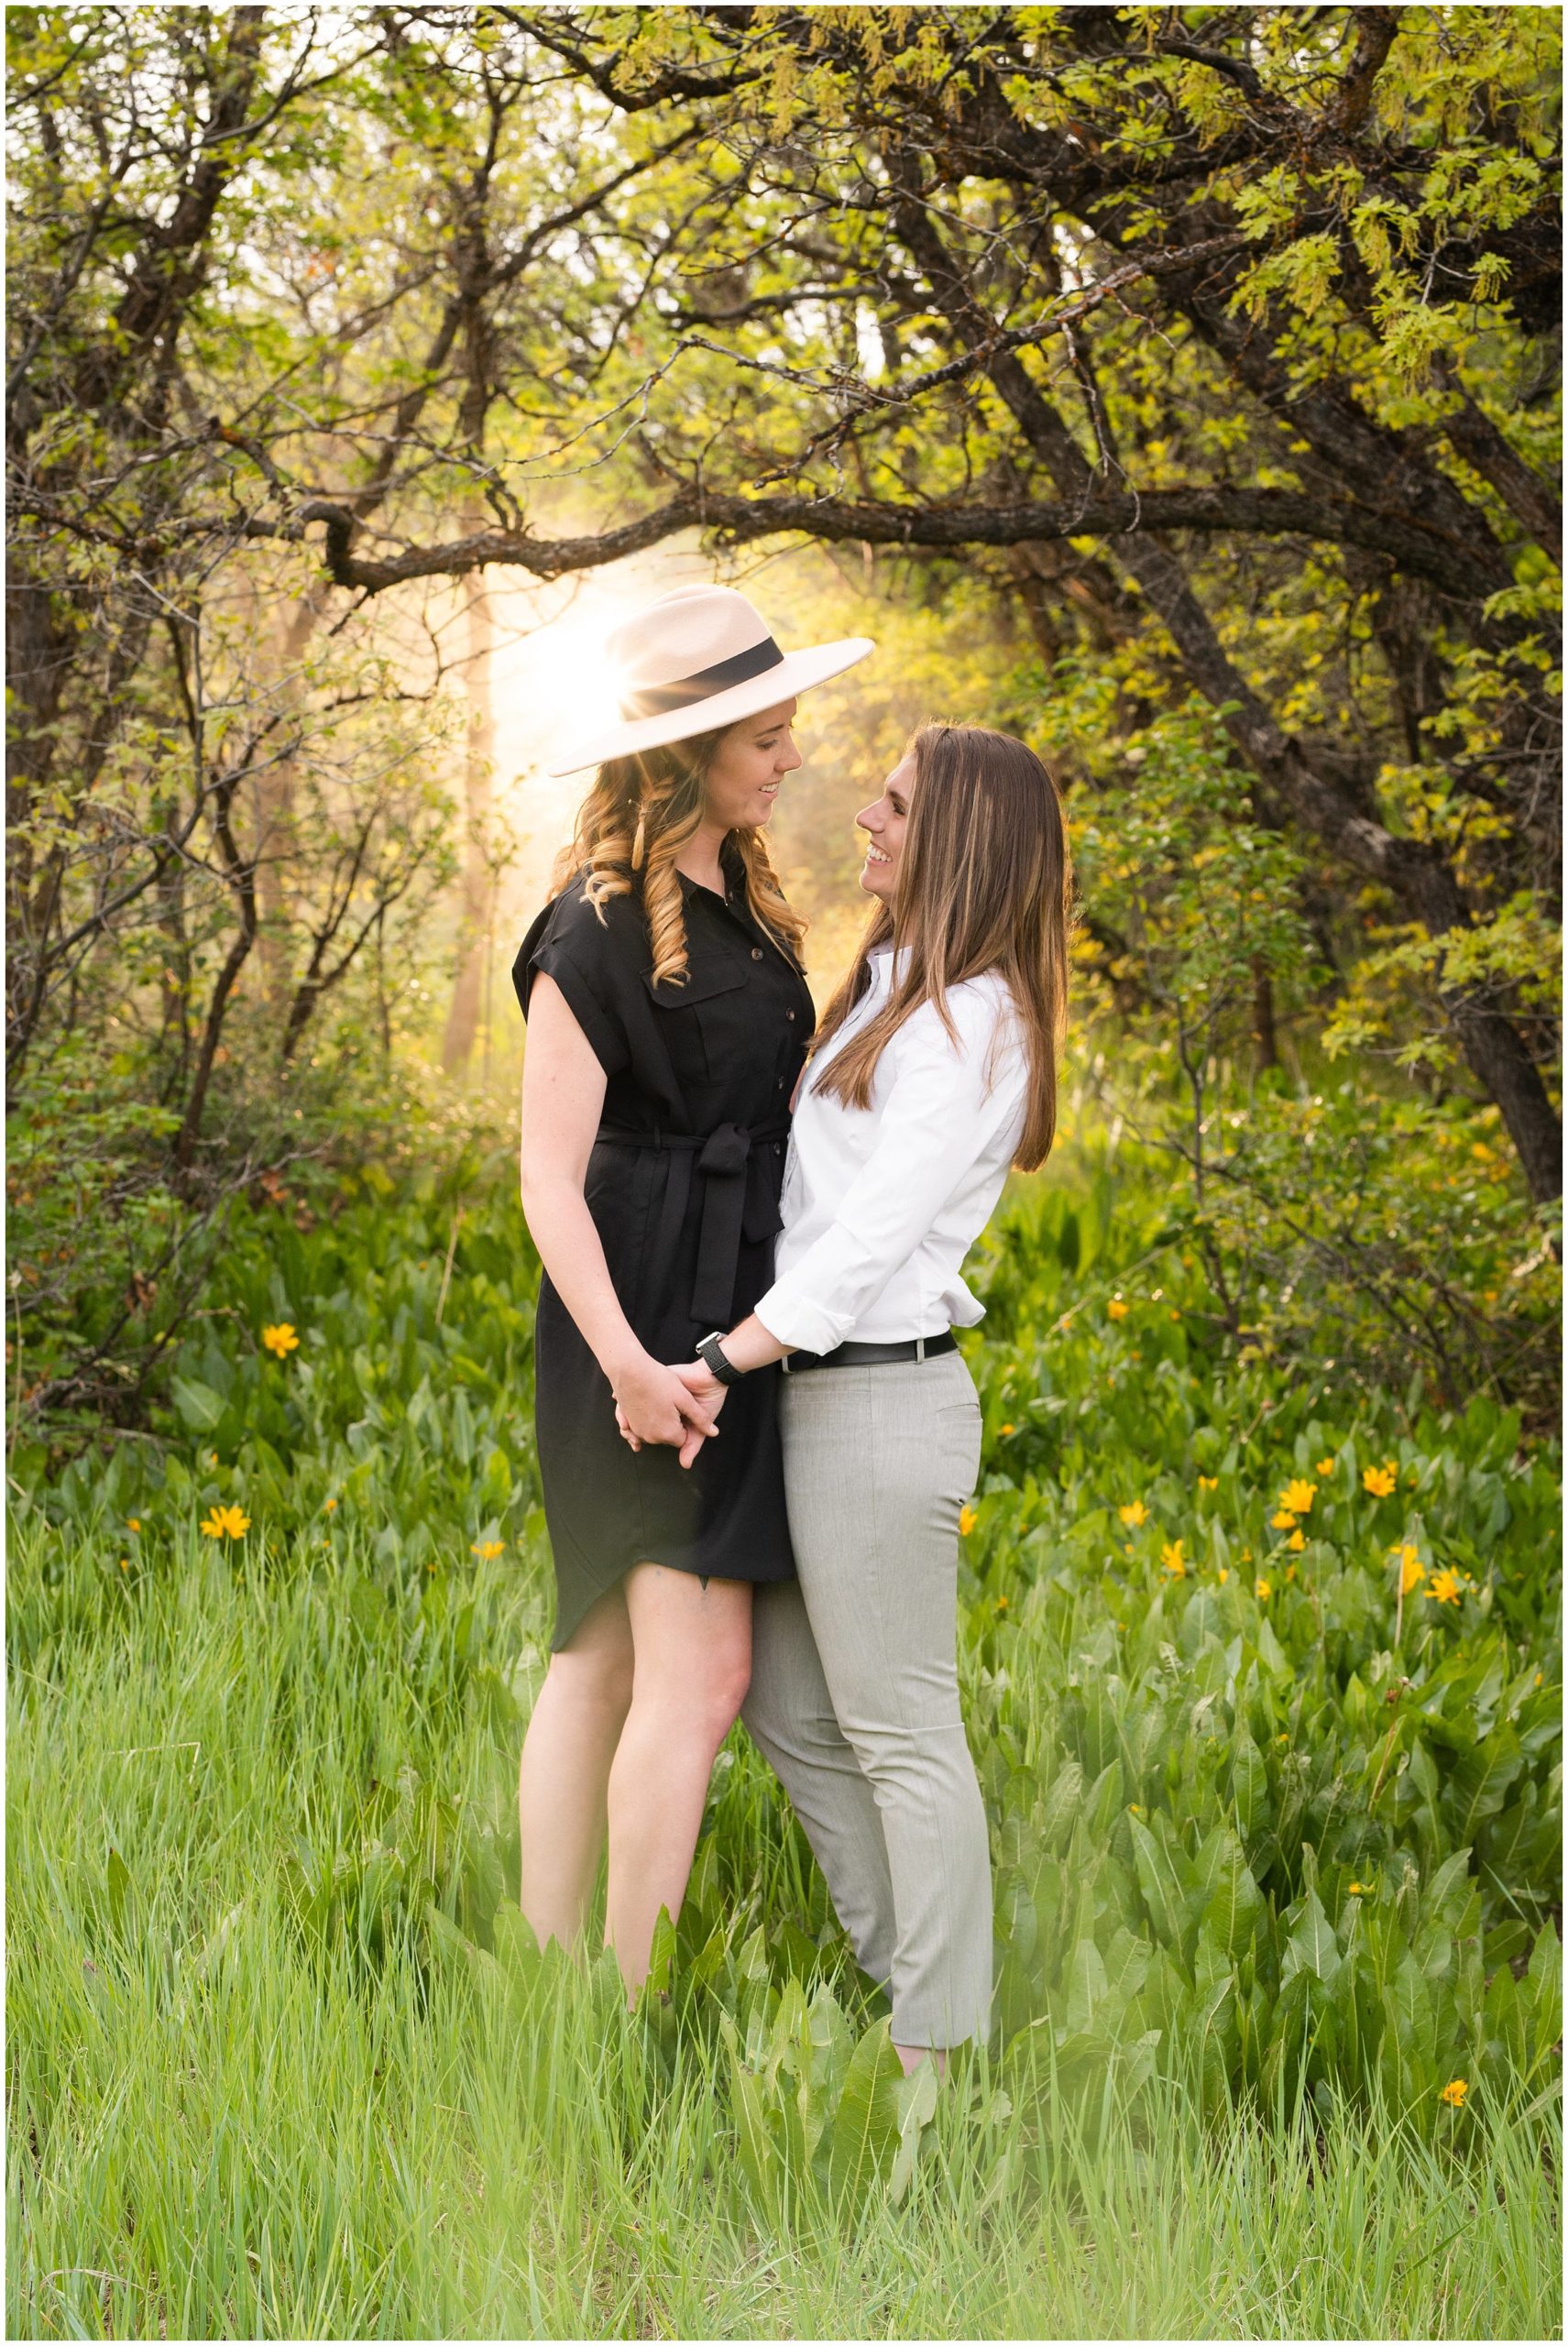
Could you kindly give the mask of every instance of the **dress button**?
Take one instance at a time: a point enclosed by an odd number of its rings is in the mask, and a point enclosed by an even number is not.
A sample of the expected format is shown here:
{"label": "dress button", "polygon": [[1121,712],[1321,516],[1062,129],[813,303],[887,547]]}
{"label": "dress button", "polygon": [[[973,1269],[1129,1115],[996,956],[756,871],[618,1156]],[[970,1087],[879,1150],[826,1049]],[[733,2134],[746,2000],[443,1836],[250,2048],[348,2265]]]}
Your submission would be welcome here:
{"label": "dress button", "polygon": [[795,1019],[796,1014],[794,1009],[790,1009],[785,1012],[786,1019],[793,1024]]}
{"label": "dress button", "polygon": [[751,957],[755,961],[760,961],[764,958],[762,948],[752,948]]}
{"label": "dress button", "polygon": [[776,1156],[781,1153],[782,1144],[776,1141],[773,1146],[773,1153]]}

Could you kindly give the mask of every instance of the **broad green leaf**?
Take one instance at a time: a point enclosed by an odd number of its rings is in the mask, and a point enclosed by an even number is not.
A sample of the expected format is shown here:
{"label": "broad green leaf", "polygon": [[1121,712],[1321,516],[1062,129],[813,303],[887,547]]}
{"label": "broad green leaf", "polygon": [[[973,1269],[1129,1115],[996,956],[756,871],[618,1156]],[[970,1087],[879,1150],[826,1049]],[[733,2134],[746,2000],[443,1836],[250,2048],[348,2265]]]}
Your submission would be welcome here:
{"label": "broad green leaf", "polygon": [[176,1409],[185,1424],[197,1432],[210,1432],[218,1425],[227,1405],[225,1397],[209,1385],[194,1377],[176,1376],[171,1384]]}
{"label": "broad green leaf", "polygon": [[901,2202],[912,2182],[923,2132],[934,2119],[938,2095],[938,2075],[934,2059],[919,2062],[912,2072],[901,2080],[896,2091],[899,2110],[899,2143],[889,2178],[889,2198],[895,2205]]}
{"label": "broad green leaf", "polygon": [[1482,1822],[1499,1812],[1523,1764],[1516,1730],[1506,1721],[1495,1727],[1490,1734],[1458,1759],[1446,1790],[1443,1806],[1452,1822],[1455,1838],[1471,1846]]}
{"label": "broad green leaf", "polygon": [[1450,1931],[1456,1930],[1473,1891],[1469,1868],[1470,1849],[1467,1846],[1455,1851],[1442,1863],[1421,1893],[1420,1909],[1422,1922],[1434,1922]]}
{"label": "broad green leaf", "polygon": [[492,1949],[502,1969],[516,1987],[527,1987],[538,1974],[542,1958],[533,1933],[513,1899],[504,1897],[496,1908],[491,1924]]}
{"label": "broad green leaf", "polygon": [[1264,1911],[1264,1900],[1246,1861],[1245,1851],[1235,1833],[1223,1824],[1211,1834],[1198,1858],[1198,1872],[1206,1898],[1201,1911],[1202,1922],[1230,1959],[1235,1960],[1250,1945]]}
{"label": "broad green leaf", "polygon": [[1343,1960],[1333,1928],[1315,1890],[1306,1892],[1299,1919],[1292,1930],[1282,1968],[1282,1978],[1288,1978],[1296,1968],[1303,1968],[1326,1984],[1332,1982]]}
{"label": "broad green leaf", "polygon": [[764,2208],[771,2211],[776,2201],[779,2175],[778,2156],[765,2114],[762,2088],[758,2079],[738,2056],[732,2055],[730,2069],[731,2099],[741,2165]]}
{"label": "broad green leaf", "polygon": [[1067,1839],[1082,1796],[1084,1781],[1083,1770],[1076,1760],[1069,1760],[1057,1770],[1044,1798],[1038,1828],[1041,1846],[1048,1850],[1057,1851]]}
{"label": "broad green leaf", "polygon": [[671,1990],[677,1949],[677,1935],[666,1906],[661,1905],[653,1928],[648,1969],[639,1999],[640,2004],[657,2000],[667,2000]]}
{"label": "broad green leaf", "polygon": [[890,2023],[884,2019],[862,2034],[851,2055],[834,2121],[829,2169],[829,2190],[834,2204],[842,2210],[859,2211],[874,2182],[890,2170],[899,2144],[901,2114],[897,2090],[905,2072],[891,2042]]}
{"label": "broad green leaf", "polygon": [[1177,1856],[1163,1830],[1157,1837],[1139,1818],[1129,1817],[1138,1882],[1156,1933],[1165,1946],[1179,1952],[1189,1916],[1189,1891],[1179,1871]]}
{"label": "broad green leaf", "polygon": [[1232,1796],[1234,1805],[1237,1827],[1245,1838],[1264,1828],[1268,1797],[1266,1767],[1245,1722],[1238,1724],[1232,1753]]}
{"label": "broad green leaf", "polygon": [[1069,2031],[1088,2030],[1109,1989],[1105,1963],[1092,1938],[1082,1938],[1073,1946],[1065,2023]]}

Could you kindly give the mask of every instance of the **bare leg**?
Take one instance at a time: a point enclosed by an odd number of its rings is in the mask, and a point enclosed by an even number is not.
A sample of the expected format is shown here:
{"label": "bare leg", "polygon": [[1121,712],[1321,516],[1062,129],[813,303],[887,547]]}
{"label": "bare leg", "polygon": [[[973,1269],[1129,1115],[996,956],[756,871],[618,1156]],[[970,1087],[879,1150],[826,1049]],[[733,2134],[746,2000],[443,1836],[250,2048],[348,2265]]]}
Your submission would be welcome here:
{"label": "bare leg", "polygon": [[613,1946],[628,1989],[635,1990],[646,1977],[654,1927],[661,1906],[676,1917],[684,1897],[715,1757],[745,1696],[750,1673],[751,1592],[750,1584],[697,1576],[646,1562],[631,1568],[623,1584],[635,1657],[632,1698],[609,1776],[609,1858],[606,1944]]}
{"label": "bare leg", "polygon": [[575,1948],[586,1925],[606,1828],[607,1788],[611,1764],[631,1700],[633,1673],[631,1632],[622,1587],[620,1584],[594,1605],[564,1650],[553,1655],[528,1727],[521,1764],[519,1795],[521,1855],[521,1909],[542,1947],[550,1938]]}

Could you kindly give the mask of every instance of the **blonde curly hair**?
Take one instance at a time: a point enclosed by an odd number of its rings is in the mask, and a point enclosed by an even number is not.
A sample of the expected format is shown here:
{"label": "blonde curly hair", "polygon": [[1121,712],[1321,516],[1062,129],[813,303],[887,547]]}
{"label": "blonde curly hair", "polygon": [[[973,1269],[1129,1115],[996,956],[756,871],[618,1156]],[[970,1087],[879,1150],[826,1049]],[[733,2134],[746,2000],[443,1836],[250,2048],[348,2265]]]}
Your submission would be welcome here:
{"label": "blonde curly hair", "polygon": [[[555,859],[551,893],[558,895],[576,873],[586,871],[582,894],[603,920],[605,901],[640,886],[651,941],[654,983],[680,983],[686,974],[687,950],[676,858],[696,830],[703,814],[706,778],[724,733],[722,729],[602,764],[577,813],[572,842]],[[758,920],[797,961],[807,924],[785,899],[761,828],[738,828],[730,833],[744,863],[748,904]]]}

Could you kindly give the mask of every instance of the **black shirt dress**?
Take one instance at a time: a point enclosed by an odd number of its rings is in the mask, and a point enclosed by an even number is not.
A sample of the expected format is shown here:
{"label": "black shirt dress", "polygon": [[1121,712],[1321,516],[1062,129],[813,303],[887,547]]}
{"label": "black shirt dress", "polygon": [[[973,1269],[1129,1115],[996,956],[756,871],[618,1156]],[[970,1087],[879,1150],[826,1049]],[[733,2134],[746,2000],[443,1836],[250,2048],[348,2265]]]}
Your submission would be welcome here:
{"label": "black shirt dress", "polygon": [[[681,875],[688,959],[685,983],[652,985],[651,944],[638,891],[608,900],[600,918],[575,878],[530,926],[513,966],[513,981],[525,1017],[534,973],[544,970],[559,987],[606,1073],[606,1096],[584,1189],[616,1294],[637,1337],[658,1361],[690,1361],[698,1337],[742,1320],[771,1284],[792,1094],[816,1017],[800,967],[749,911],[740,852],[728,841],[721,856],[727,896]],[[541,1280],[535,1334],[536,1434],[558,1597],[553,1650],[563,1649],[592,1605],[638,1562],[651,1562],[697,1574],[763,1583],[794,1577],[776,1419],[778,1367],[751,1372],[728,1392],[715,1437],[684,1470],[674,1447],[646,1444],[634,1453],[617,1430],[611,1387],[546,1274]]]}

